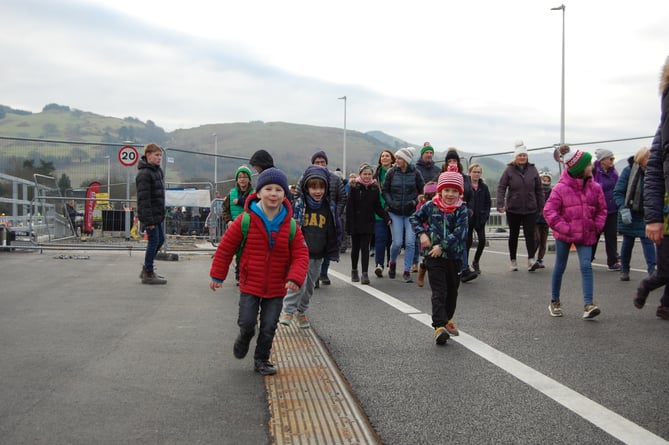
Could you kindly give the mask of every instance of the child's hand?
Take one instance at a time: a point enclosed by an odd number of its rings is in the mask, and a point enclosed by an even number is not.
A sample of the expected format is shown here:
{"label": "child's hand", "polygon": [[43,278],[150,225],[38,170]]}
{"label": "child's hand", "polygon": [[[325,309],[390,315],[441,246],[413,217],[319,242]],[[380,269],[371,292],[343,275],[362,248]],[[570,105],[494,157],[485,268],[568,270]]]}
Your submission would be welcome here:
{"label": "child's hand", "polygon": [[285,284],[286,289],[290,290],[294,292],[298,291],[299,290],[299,286],[295,283],[291,281],[287,281],[286,286]]}
{"label": "child's hand", "polygon": [[209,284],[210,289],[213,291],[215,291],[217,288],[221,288],[222,287],[222,283],[221,283],[211,280]]}
{"label": "child's hand", "polygon": [[420,244],[421,248],[425,249],[426,248],[430,248],[431,246],[431,242],[429,236],[424,233],[423,232],[420,236]]}
{"label": "child's hand", "polygon": [[442,250],[440,246],[438,245],[436,245],[432,247],[432,248],[428,253],[428,255],[434,258],[437,258],[441,256],[442,254]]}

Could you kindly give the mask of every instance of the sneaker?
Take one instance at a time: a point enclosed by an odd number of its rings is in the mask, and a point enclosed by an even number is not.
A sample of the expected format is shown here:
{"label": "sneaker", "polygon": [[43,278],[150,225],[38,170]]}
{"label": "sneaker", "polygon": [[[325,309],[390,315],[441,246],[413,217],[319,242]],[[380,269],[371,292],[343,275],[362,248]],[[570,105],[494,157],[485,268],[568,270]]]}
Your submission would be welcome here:
{"label": "sneaker", "polygon": [[583,317],[585,319],[592,319],[598,315],[599,315],[601,311],[600,310],[597,306],[591,303],[592,304],[589,304],[585,305]]}
{"label": "sneaker", "polygon": [[656,316],[664,320],[669,320],[669,307],[665,307],[661,305],[659,305],[656,311]]}
{"label": "sneaker", "polygon": [[510,261],[510,270],[513,271],[518,271],[517,261],[515,259]]}
{"label": "sneaker", "polygon": [[419,269],[418,276],[416,282],[419,287],[423,287],[424,285],[424,281],[427,269],[426,268],[423,264],[419,264]]}
{"label": "sneaker", "polygon": [[[142,269],[139,275],[139,278],[142,279],[144,278],[146,273],[145,266],[142,266]],[[155,267],[154,269],[154,273],[158,278],[163,279],[166,277],[160,275],[157,273]]]}
{"label": "sneaker", "polygon": [[444,345],[450,337],[450,336],[445,327],[439,327],[435,329],[434,334],[434,340],[437,345]]}
{"label": "sneaker", "polygon": [[279,318],[279,323],[288,326],[290,325],[293,317],[293,314],[282,311]]}
{"label": "sneaker", "polygon": [[379,264],[377,264],[374,270],[375,275],[379,278],[382,278],[383,276],[383,266]]}
{"label": "sneaker", "polygon": [[539,268],[539,264],[532,258],[531,257],[528,261],[528,270],[529,272],[533,272],[537,270]]}
{"label": "sneaker", "polygon": [[406,283],[412,283],[413,281],[411,277],[411,273],[408,271],[404,271],[403,274],[403,281]]}
{"label": "sneaker", "polygon": [[302,329],[310,328],[310,323],[305,313],[299,313],[297,316],[297,323],[299,328],[304,328]]}
{"label": "sneaker", "polygon": [[254,370],[264,376],[277,374],[277,369],[273,367],[275,366],[267,360],[255,360],[254,366]]}
{"label": "sneaker", "polygon": [[321,275],[319,278],[320,282],[324,285],[329,285],[332,283],[327,275]]}
{"label": "sneaker", "polygon": [[417,264],[413,264],[410,271],[412,273],[417,273],[418,271],[418,266]]}
{"label": "sneaker", "polygon": [[482,274],[481,273],[480,267],[478,262],[473,262],[472,264],[472,268],[473,268],[475,273],[478,275]]}
{"label": "sneaker", "polygon": [[361,281],[360,279],[361,284],[365,285],[369,285],[370,283],[369,277],[367,272],[363,272],[361,276]]}
{"label": "sneaker", "polygon": [[556,317],[562,317],[563,315],[561,308],[561,304],[560,301],[551,301],[549,305],[549,311],[551,316]]}
{"label": "sneaker", "polygon": [[634,295],[633,302],[634,306],[638,309],[642,309],[644,306],[646,302],[646,300],[649,294],[649,292],[645,287],[641,286],[640,285]]}
{"label": "sneaker", "polygon": [[358,272],[358,270],[352,270],[351,273],[351,281],[354,282],[359,282],[360,280]]}
{"label": "sneaker", "polygon": [[396,276],[396,264],[395,262],[391,262],[390,264],[389,262],[389,269],[388,274],[389,278],[394,279]]}
{"label": "sneaker", "polygon": [[236,339],[233,348],[233,352],[234,356],[238,359],[243,359],[247,355],[251,338],[245,339],[240,335]]}
{"label": "sneaker", "polygon": [[620,279],[622,281],[630,281],[629,271],[622,270],[621,272]]}
{"label": "sneaker", "polygon": [[612,265],[608,266],[608,271],[621,271],[622,267],[620,262],[617,262]]}
{"label": "sneaker", "polygon": [[459,331],[456,326],[454,322],[451,320],[449,320],[445,327],[446,331],[448,332],[450,336],[457,336],[459,335]]}
{"label": "sneaker", "polygon": [[479,277],[478,276],[475,272],[473,272],[468,268],[461,272],[461,276],[460,278],[461,282],[465,283],[475,279]]}
{"label": "sneaker", "polygon": [[545,268],[545,266],[542,259],[538,259],[540,260],[537,260],[538,268],[543,269]]}

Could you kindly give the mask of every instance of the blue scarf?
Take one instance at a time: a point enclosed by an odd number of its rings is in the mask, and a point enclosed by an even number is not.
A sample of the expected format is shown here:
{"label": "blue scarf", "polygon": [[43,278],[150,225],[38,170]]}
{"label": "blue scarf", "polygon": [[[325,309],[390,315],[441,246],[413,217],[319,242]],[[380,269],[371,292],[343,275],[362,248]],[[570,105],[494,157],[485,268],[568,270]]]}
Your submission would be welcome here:
{"label": "blue scarf", "polygon": [[275,239],[276,233],[278,233],[282,224],[287,216],[287,210],[283,203],[281,209],[275,218],[271,220],[268,219],[256,201],[254,201],[249,206],[250,210],[259,216],[263,222],[268,234],[268,237],[270,245],[270,249],[273,247]]}
{"label": "blue scarf", "polygon": [[324,201],[324,197],[319,201],[315,201],[311,196],[307,194],[306,197],[306,201],[308,205],[309,208],[318,209],[319,209]]}

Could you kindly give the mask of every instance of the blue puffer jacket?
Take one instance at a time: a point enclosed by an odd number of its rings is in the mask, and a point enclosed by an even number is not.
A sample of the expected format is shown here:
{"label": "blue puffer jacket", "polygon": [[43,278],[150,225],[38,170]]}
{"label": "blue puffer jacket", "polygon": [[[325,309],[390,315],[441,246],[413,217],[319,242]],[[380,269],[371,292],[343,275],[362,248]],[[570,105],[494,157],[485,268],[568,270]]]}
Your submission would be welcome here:
{"label": "blue puffer jacket", "polygon": [[647,164],[644,196],[645,218],[646,223],[652,223],[663,222],[664,211],[664,206],[665,186],[663,168],[664,150],[662,146],[662,135],[663,131],[667,134],[666,141],[669,145],[669,89],[663,92],[662,101],[662,111],[660,123],[652,143],[650,156]]}
{"label": "blue puffer jacket", "polygon": [[[618,214],[618,219],[617,223],[618,231],[624,235],[636,237],[645,237],[645,228],[643,202],[644,194],[645,171],[638,165],[638,172],[639,178],[637,186],[640,190],[641,203],[638,210],[631,209],[632,220],[632,224],[623,224],[620,212]],[[613,192],[615,202],[619,210],[627,207],[625,200],[629,183],[635,179],[630,177],[632,169],[634,165],[633,156],[628,159],[629,165],[622,170]]]}
{"label": "blue puffer jacket", "polygon": [[408,216],[414,213],[417,205],[417,198],[418,194],[422,193],[424,186],[423,178],[413,165],[409,165],[404,173],[400,168],[395,166],[387,172],[382,188],[383,197],[385,201],[386,209],[388,212],[403,216]]}
{"label": "blue puffer jacket", "polygon": [[143,224],[150,225],[161,224],[165,217],[165,188],[163,172],[161,167],[148,163],[143,155],[138,164],[138,172],[136,176],[137,208],[139,221]]}

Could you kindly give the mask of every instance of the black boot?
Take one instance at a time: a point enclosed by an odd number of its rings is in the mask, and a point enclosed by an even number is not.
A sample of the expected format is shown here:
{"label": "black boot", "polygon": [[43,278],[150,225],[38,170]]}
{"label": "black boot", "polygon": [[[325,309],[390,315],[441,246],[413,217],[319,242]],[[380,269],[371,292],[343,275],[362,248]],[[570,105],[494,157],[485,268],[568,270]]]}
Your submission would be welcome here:
{"label": "black boot", "polygon": [[361,284],[365,285],[369,285],[370,283],[369,277],[367,272],[363,272],[361,278]]}
{"label": "black boot", "polygon": [[354,282],[358,282],[360,281],[358,273],[358,271],[357,269],[351,271],[351,281]]}
{"label": "black boot", "polygon": [[254,370],[264,376],[277,374],[277,369],[273,367],[275,366],[267,360],[255,360],[254,366]]}

